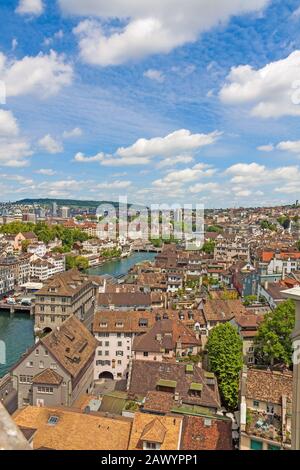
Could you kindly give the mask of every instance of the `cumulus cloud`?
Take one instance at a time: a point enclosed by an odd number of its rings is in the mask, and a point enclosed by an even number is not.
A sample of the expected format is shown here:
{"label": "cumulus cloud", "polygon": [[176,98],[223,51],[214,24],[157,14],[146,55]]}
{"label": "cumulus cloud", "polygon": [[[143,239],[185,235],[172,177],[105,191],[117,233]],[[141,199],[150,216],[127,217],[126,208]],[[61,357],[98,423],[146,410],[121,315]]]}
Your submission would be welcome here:
{"label": "cumulus cloud", "polygon": [[94,187],[97,189],[109,189],[107,190],[116,189],[125,189],[131,186],[133,182],[129,181],[112,181],[110,182],[106,182],[98,184]]}
{"label": "cumulus cloud", "polygon": [[50,169],[40,169],[36,171],[36,173],[41,175],[48,176],[53,176],[57,173],[54,170]]}
{"label": "cumulus cloud", "polygon": [[163,83],[165,79],[165,77],[162,71],[154,69],[149,69],[143,73],[144,77],[148,78],[151,80],[156,81],[160,83]]}
{"label": "cumulus cloud", "polygon": [[269,63],[262,68],[257,70],[249,65],[244,65],[232,68],[226,82],[220,92],[219,96],[224,103],[232,105],[249,105],[252,115],[263,118],[277,118],[283,116],[300,116],[300,51],[294,51],[285,59]]}
{"label": "cumulus cloud", "polygon": [[79,128],[77,127],[69,131],[64,131],[63,134],[63,138],[66,139],[74,138],[82,136],[83,131]]}
{"label": "cumulus cloud", "polygon": [[0,109],[0,136],[14,136],[18,135],[19,131],[19,129],[17,121],[13,115],[11,111],[8,111]]}
{"label": "cumulus cloud", "polygon": [[257,151],[258,150],[262,152],[272,152],[274,149],[274,145],[272,144],[266,144],[268,145],[264,145],[257,147]]}
{"label": "cumulus cloud", "polygon": [[6,84],[6,93],[7,97],[13,97],[28,94],[34,94],[44,98],[58,93],[63,87],[71,84],[73,76],[73,69],[71,65],[66,63],[64,55],[59,55],[54,51],[50,51],[49,54],[43,54],[41,53],[36,56],[26,56],[19,60],[8,60],[6,56],[0,52],[0,72],[1,80]]}
{"label": "cumulus cloud", "polygon": [[0,166],[19,167],[28,166],[28,158],[33,153],[30,147],[30,143],[24,138],[20,137],[20,131],[18,123],[12,112],[10,111],[0,109]]}
{"label": "cumulus cloud", "polygon": [[39,146],[47,152],[51,154],[55,154],[63,152],[63,147],[61,143],[55,139],[49,134],[48,134],[39,140]]}
{"label": "cumulus cloud", "polygon": [[25,15],[27,14],[39,16],[43,13],[44,9],[43,1],[41,0],[20,0],[18,5],[16,9],[17,14]]}
{"label": "cumulus cloud", "polygon": [[163,168],[167,167],[176,166],[177,164],[188,163],[192,162],[194,159],[194,157],[189,155],[178,155],[180,156],[170,157],[160,161],[156,166],[158,168]]}
{"label": "cumulus cloud", "polygon": [[183,156],[190,161],[191,158],[190,153],[195,152],[205,146],[213,144],[220,137],[221,133],[217,131],[207,134],[193,134],[188,130],[182,129],[174,132],[164,137],[157,137],[149,139],[140,138],[134,144],[128,147],[120,147],[113,156],[102,152],[90,157],[86,156],[80,152],[75,155],[74,159],[76,162],[87,163],[99,162],[104,166],[119,166],[142,165],[149,164],[153,158],[160,157],[165,161],[168,159],[166,166],[170,166],[170,159],[174,158],[178,162],[178,158],[183,159]]}
{"label": "cumulus cloud", "polygon": [[[82,58],[88,63],[101,66],[116,65],[132,60],[140,59],[151,54],[166,53],[177,47],[197,40],[199,34],[221,23],[228,21],[231,16],[261,11],[269,2],[269,0],[201,0],[186,0],[183,5],[182,0],[132,0],[125,2],[121,0],[74,0],[59,0],[60,6],[65,13],[88,17],[97,17],[102,20],[88,19],[81,21],[74,31],[79,39],[79,45]],[[103,25],[104,21],[117,17],[122,25],[119,29],[114,28],[111,30]]]}
{"label": "cumulus cloud", "polygon": [[276,147],[277,149],[283,151],[287,151],[291,153],[299,154],[300,156],[300,141],[283,141],[276,145]]}
{"label": "cumulus cloud", "polygon": [[221,193],[224,191],[218,183],[215,183],[212,182],[208,183],[199,183],[195,185],[194,185],[189,189],[191,193],[198,193],[207,192],[215,194],[217,193]]}
{"label": "cumulus cloud", "polygon": [[210,167],[210,165],[200,163],[190,168],[186,168],[182,170],[169,172],[164,178],[153,181],[152,186],[160,188],[169,188],[173,186],[178,186],[198,180],[204,177],[209,177],[213,175],[216,171],[215,169]]}

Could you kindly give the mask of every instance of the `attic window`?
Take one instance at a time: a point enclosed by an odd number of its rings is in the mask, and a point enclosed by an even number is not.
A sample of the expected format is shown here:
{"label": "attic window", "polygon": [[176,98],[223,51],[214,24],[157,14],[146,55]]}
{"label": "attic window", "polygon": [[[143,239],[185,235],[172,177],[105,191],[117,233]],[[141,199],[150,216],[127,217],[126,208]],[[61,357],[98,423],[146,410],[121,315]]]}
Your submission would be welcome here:
{"label": "attic window", "polygon": [[148,325],[148,320],[146,319],[140,319],[139,322],[139,326],[142,327],[147,327]]}
{"label": "attic window", "polygon": [[48,424],[54,426],[58,423],[59,419],[59,417],[52,415],[54,416],[50,416],[48,420]]}
{"label": "attic window", "polygon": [[123,328],[124,327],[124,323],[122,322],[116,322],[115,326],[118,328]]}
{"label": "attic window", "polygon": [[107,326],[107,322],[100,322],[100,327],[105,328],[107,328],[108,324]]}

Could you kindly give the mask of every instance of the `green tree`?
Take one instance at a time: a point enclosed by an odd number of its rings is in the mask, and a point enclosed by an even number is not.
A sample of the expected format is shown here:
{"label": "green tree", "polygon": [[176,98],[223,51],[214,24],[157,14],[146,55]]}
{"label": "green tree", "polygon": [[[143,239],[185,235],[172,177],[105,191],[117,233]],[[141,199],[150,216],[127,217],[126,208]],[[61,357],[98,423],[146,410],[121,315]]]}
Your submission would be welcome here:
{"label": "green tree", "polygon": [[207,241],[203,244],[201,252],[202,251],[205,252],[207,254],[213,254],[214,252],[215,246],[215,242],[213,241]]}
{"label": "green tree", "polygon": [[292,346],[291,334],[295,324],[295,303],[291,300],[280,303],[275,310],[265,315],[263,322],[259,326],[258,334],[255,341],[255,352],[258,362],[264,364],[272,366],[277,363],[281,363],[290,366],[292,363],[292,355],[293,351]]}
{"label": "green tree", "polygon": [[237,330],[229,323],[217,325],[210,333],[206,347],[208,353],[208,357],[211,369],[215,374],[218,380],[220,392],[224,405],[230,410],[236,410],[238,402],[239,380],[240,372],[243,366],[242,345],[242,341],[238,334]]}

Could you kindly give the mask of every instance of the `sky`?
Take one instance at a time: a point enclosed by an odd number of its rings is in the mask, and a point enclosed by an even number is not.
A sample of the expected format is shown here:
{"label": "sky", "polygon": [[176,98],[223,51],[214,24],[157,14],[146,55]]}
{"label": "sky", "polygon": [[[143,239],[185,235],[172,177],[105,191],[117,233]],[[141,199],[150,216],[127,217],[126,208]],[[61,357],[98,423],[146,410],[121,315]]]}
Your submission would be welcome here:
{"label": "sky", "polygon": [[4,201],[38,197],[118,200],[118,196],[127,196],[129,202],[141,204],[203,204],[207,208],[290,204],[300,197],[300,0],[127,0],[6,0],[0,2],[0,200]]}

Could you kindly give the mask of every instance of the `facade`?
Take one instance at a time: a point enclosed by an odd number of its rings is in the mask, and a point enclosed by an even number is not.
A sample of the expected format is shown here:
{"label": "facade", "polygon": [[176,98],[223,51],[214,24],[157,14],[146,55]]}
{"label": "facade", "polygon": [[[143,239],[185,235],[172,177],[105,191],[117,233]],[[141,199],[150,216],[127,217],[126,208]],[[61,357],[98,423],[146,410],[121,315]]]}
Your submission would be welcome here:
{"label": "facade", "polygon": [[298,287],[296,288],[290,289],[283,292],[283,295],[287,298],[293,299],[296,304],[296,317],[295,328],[292,336],[293,342],[294,355],[293,380],[293,389],[292,412],[292,450],[300,450],[300,364],[299,357],[300,335],[300,288]]}
{"label": "facade", "polygon": [[291,423],[292,413],[292,389],[293,377],[291,372],[278,372],[267,370],[244,368],[241,378],[240,429],[240,450],[271,450],[290,449],[292,429]]}
{"label": "facade", "polygon": [[132,346],[136,336],[145,334],[155,322],[155,316],[152,312],[144,311],[98,311],[95,315],[93,325],[93,333],[97,341],[97,347],[95,356],[94,373],[94,379],[111,378],[115,380],[127,379],[129,364],[132,354]]}
{"label": "facade", "polygon": [[67,318],[73,315],[90,327],[93,319],[96,290],[97,286],[89,276],[80,273],[75,269],[56,275],[47,281],[41,290],[36,293],[35,308],[35,331],[48,331],[60,326]]}
{"label": "facade", "polygon": [[83,394],[91,392],[93,387],[93,365],[96,346],[96,342],[91,334],[75,316],[71,316],[57,329],[37,342],[20,360],[11,370],[14,388],[18,394],[18,408],[28,405],[41,406],[71,406]]}
{"label": "facade", "polygon": [[15,283],[14,272],[7,267],[1,267],[0,265],[0,298],[1,298],[7,295],[13,291]]}

